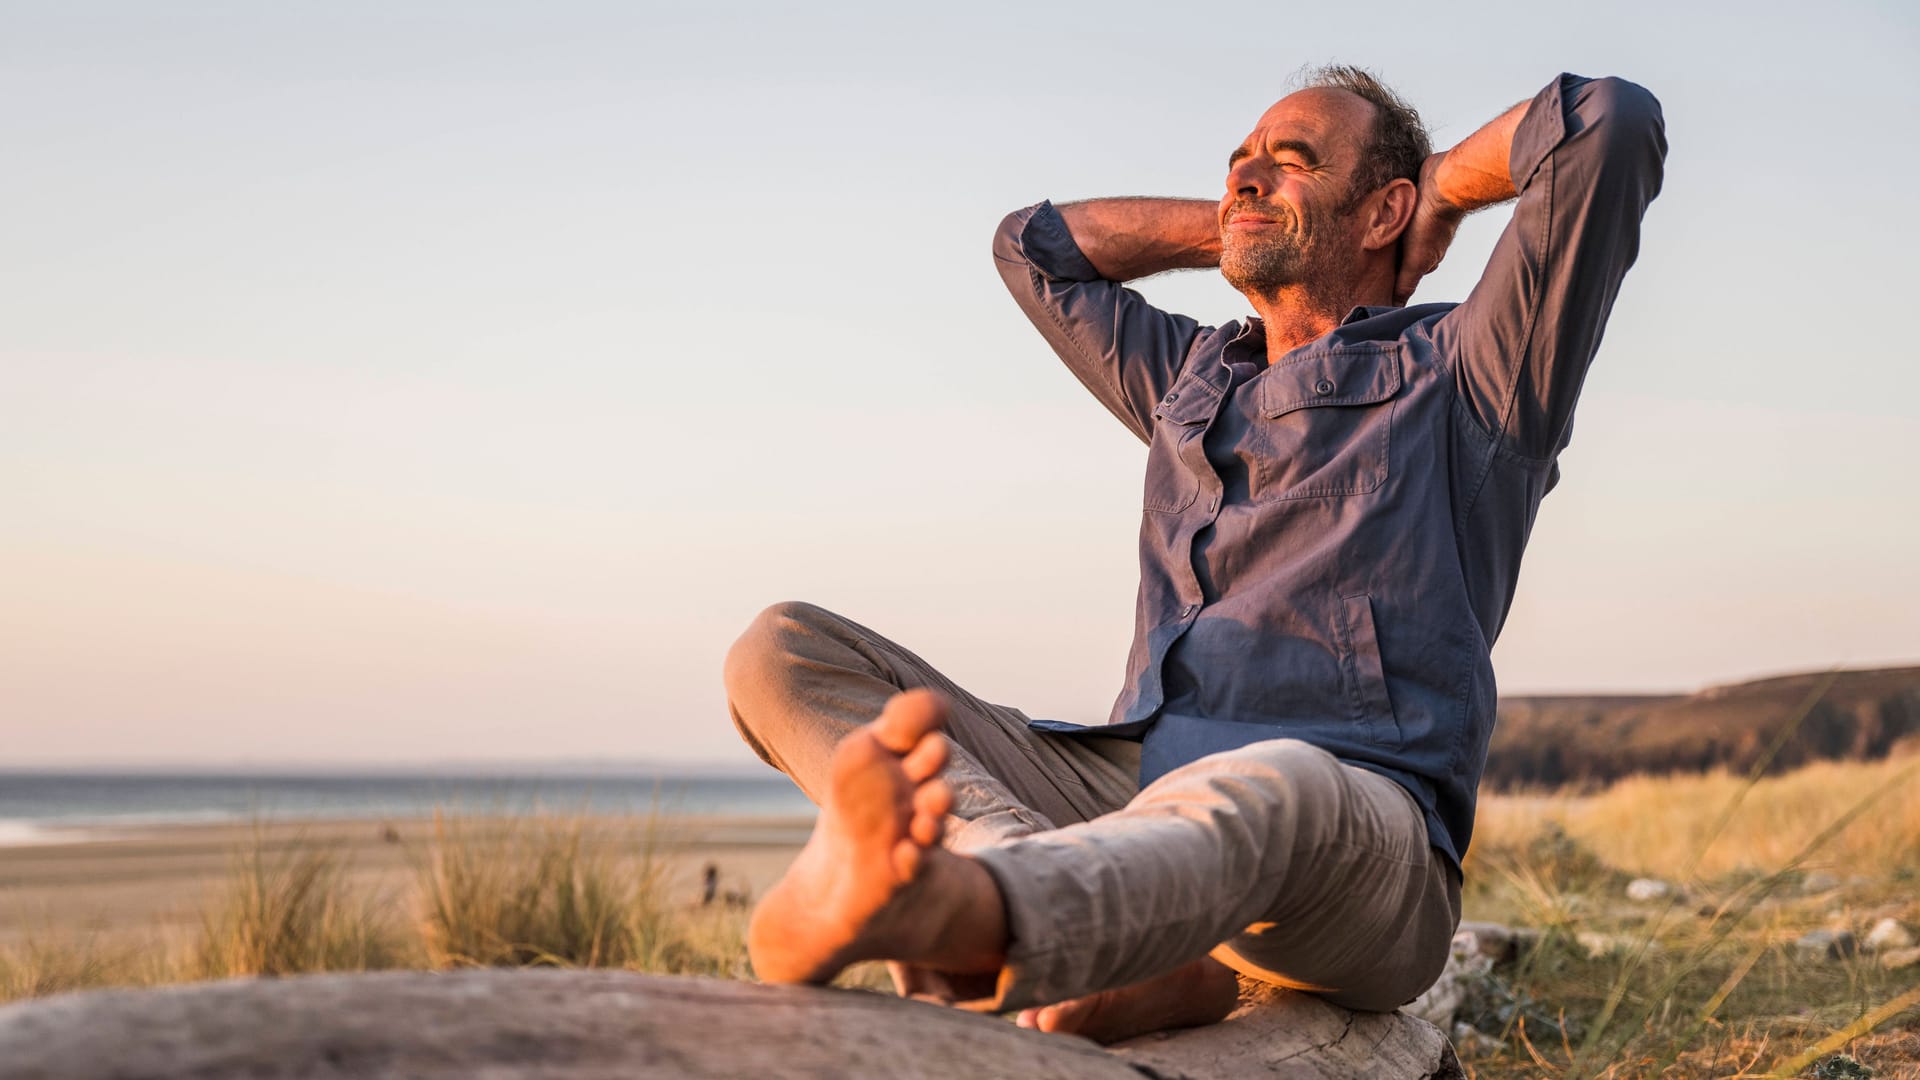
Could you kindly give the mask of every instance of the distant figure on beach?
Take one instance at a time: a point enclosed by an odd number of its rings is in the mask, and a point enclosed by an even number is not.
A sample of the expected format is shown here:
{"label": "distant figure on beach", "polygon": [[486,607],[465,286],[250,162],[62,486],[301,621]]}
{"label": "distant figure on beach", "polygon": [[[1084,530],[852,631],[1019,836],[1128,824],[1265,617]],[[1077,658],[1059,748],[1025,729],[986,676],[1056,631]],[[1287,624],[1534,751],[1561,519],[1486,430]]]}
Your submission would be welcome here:
{"label": "distant figure on beach", "polygon": [[719,869],[716,863],[709,862],[704,865],[703,876],[702,906],[711,906],[717,897],[719,882]]}
{"label": "distant figure on beach", "polygon": [[[1461,872],[1497,702],[1490,650],[1508,613],[1537,506],[1556,483],[1580,388],[1661,183],[1666,145],[1659,103],[1634,83],[1563,74],[1447,151],[1434,154],[1418,113],[1368,72],[1329,66],[1267,110],[1231,156],[1218,201],[1128,198],[1033,206],[1007,216],[993,242],[996,267],[1033,325],[1095,398],[1147,446],[1135,636],[1123,686],[1105,727],[1040,721],[962,690],[913,653],[849,619],[800,602],[769,607],[731,649],[724,672],[733,718],[746,741],[822,807],[812,838],[755,912],[748,937],[753,966],[766,981],[822,983],[853,961],[887,959],[902,993],[1019,1015],[1020,1024],[1107,1040],[1222,1019],[1236,1003],[1236,972],[1363,1010],[1392,1010],[1421,994],[1441,972],[1460,914]],[[1401,306],[1444,256],[1464,215],[1515,198],[1512,220],[1464,302]],[[1158,309],[1120,283],[1175,269],[1217,267],[1255,314],[1216,328]]]}

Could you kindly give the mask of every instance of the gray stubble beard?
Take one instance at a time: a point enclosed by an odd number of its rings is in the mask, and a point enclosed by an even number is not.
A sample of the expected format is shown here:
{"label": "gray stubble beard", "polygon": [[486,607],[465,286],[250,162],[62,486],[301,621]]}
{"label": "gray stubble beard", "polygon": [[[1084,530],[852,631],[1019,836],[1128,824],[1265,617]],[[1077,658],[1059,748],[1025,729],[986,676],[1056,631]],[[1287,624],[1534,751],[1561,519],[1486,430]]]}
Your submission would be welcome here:
{"label": "gray stubble beard", "polygon": [[1303,233],[1297,217],[1288,220],[1294,226],[1282,235],[1234,238],[1230,232],[1223,232],[1220,269],[1225,280],[1241,293],[1271,296],[1284,288],[1299,286],[1313,304],[1331,310],[1341,307],[1339,295],[1349,292],[1352,259]]}

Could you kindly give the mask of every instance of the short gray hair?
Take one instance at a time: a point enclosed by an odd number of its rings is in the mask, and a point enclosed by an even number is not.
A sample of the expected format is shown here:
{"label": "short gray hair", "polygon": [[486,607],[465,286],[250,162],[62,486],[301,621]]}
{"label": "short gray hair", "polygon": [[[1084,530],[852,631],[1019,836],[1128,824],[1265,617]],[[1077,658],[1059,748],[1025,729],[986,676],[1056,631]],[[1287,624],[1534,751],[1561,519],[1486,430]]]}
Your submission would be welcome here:
{"label": "short gray hair", "polygon": [[1430,137],[1416,109],[1369,71],[1352,65],[1330,64],[1304,69],[1293,78],[1299,89],[1331,88],[1347,91],[1371,103],[1375,109],[1375,119],[1361,164],[1350,183],[1349,208],[1393,180],[1402,178],[1418,183],[1422,165],[1432,152]]}

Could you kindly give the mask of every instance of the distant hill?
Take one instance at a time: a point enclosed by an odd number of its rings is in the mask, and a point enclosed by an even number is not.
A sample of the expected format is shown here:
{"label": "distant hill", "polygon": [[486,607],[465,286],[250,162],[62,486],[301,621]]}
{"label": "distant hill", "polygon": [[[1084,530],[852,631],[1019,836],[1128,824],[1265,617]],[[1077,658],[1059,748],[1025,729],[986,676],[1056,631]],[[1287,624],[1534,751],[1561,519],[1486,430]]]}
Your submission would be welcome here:
{"label": "distant hill", "polygon": [[1750,769],[1824,681],[1835,679],[1778,753],[1770,771],[1781,771],[1819,759],[1877,759],[1905,738],[1920,741],[1920,666],[1890,669],[1793,674],[1707,689],[1690,695],[1527,696],[1502,699],[1483,783],[1488,790],[1603,783],[1634,773],[1700,772],[1720,765],[1740,773]]}

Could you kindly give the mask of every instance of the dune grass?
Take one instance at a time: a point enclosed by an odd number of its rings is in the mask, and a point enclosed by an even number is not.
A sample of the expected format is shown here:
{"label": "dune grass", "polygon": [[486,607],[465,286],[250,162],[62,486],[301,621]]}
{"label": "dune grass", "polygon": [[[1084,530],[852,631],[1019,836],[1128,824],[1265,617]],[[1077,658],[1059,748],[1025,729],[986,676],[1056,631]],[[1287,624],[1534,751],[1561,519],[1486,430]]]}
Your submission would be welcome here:
{"label": "dune grass", "polygon": [[264,827],[231,856],[228,873],[200,913],[198,929],[183,941],[156,928],[147,938],[46,932],[0,953],[0,1002],[106,987],[149,986],[221,978],[398,969],[446,969],[483,966],[584,967],[749,978],[744,942],[746,910],[733,905],[698,906],[683,898],[660,842],[672,823],[658,815],[631,819],[558,814],[505,819],[442,814],[427,842],[407,853],[413,871],[400,893],[355,879],[350,859],[337,845],[301,838],[270,841]]}
{"label": "dune grass", "polygon": [[290,846],[275,851],[257,825],[251,846],[235,853],[221,900],[202,915],[202,930],[190,953],[176,962],[183,979],[214,979],[245,976],[273,976],[317,972],[361,971],[406,966],[411,956],[381,897],[368,895],[348,885],[346,861],[334,847],[297,840]]}
{"label": "dune grass", "polygon": [[[1485,798],[1468,866],[1467,917],[1532,926],[1546,931],[1538,947],[1501,981],[1506,1011],[1474,1018],[1498,1044],[1464,1056],[1474,1077],[1698,1077],[1812,1075],[1808,1068],[1837,1068],[1827,1055],[1847,1049],[1883,1076],[1920,1076],[1920,969],[1888,970],[1869,954],[1827,958],[1802,956],[1793,943],[1810,929],[1845,929],[1858,936],[1883,916],[1920,927],[1920,755],[1867,763],[1817,763],[1784,775],[1633,777],[1590,796],[1570,793]],[[1675,887],[1666,900],[1637,904],[1624,896],[1626,882],[1652,876]]]}

